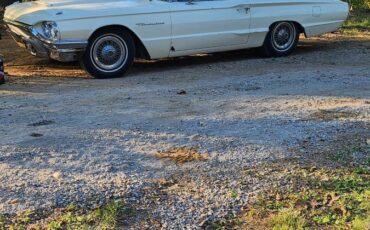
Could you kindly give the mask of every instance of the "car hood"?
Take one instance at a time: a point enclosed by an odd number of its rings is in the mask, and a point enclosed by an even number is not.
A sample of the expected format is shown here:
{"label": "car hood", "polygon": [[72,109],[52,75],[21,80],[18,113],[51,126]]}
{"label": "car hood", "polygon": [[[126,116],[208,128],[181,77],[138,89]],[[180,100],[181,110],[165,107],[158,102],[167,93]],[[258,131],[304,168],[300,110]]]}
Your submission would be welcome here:
{"label": "car hood", "polygon": [[147,11],[145,5],[149,3],[149,0],[41,0],[22,3],[15,3],[7,7],[3,18],[8,21],[15,21],[30,25],[33,25],[41,21],[49,20],[50,21],[59,21],[83,18],[96,17],[102,17],[126,14],[144,13],[142,11]]}

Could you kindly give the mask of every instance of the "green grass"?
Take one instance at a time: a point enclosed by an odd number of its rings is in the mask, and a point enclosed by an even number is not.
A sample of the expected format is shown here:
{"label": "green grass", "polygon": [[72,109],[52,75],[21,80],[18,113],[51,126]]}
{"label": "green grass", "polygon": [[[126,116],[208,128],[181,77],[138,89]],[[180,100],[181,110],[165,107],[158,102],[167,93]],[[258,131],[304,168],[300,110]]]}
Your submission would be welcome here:
{"label": "green grass", "polygon": [[282,209],[278,214],[270,218],[268,225],[269,227],[270,228],[274,230],[302,230],[304,229],[306,225],[306,221],[305,219],[301,217],[299,212],[292,209]]}
{"label": "green grass", "polygon": [[301,169],[292,172],[286,177],[290,186],[261,193],[243,216],[248,228],[253,229],[316,229],[320,228],[337,229],[367,229],[370,225],[370,175],[367,169],[348,170],[347,168],[331,170],[319,169],[315,170]]}
{"label": "green grass", "polygon": [[0,230],[6,229],[15,230],[35,229],[60,230],[78,229],[82,230],[87,229],[105,230],[112,229],[116,229],[119,219],[125,216],[132,216],[135,212],[131,209],[125,208],[121,201],[117,200],[118,201],[113,201],[106,205],[100,208],[88,211],[81,210],[72,204],[65,208],[55,212],[49,216],[37,221],[32,221],[34,214],[28,211],[19,214],[11,218],[7,218],[4,216],[0,216]]}
{"label": "green grass", "polygon": [[369,32],[370,30],[370,13],[368,12],[352,12],[348,18],[343,25],[343,32],[347,34],[355,34],[361,32]]}
{"label": "green grass", "polygon": [[344,28],[348,28],[365,29],[370,29],[370,15],[363,15],[361,16],[350,16],[348,20],[344,23]]}

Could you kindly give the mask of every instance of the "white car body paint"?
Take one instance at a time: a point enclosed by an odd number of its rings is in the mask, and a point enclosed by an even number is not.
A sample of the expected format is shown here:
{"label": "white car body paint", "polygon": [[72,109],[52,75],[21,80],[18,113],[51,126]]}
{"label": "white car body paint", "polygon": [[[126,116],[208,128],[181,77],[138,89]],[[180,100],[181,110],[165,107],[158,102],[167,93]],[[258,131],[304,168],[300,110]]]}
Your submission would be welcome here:
{"label": "white car body paint", "polygon": [[239,49],[262,46],[270,26],[274,23],[280,21],[293,21],[298,23],[302,26],[307,37],[314,36],[337,30],[348,16],[348,4],[339,0],[223,0],[207,1],[177,2],[153,0],[40,0],[35,2],[17,3],[6,8],[4,20],[18,22],[32,26],[45,21],[55,21],[60,29],[60,41],[88,41],[95,31],[105,26],[117,25],[126,27],[140,39],[152,59],[188,55],[198,53],[205,53]]}

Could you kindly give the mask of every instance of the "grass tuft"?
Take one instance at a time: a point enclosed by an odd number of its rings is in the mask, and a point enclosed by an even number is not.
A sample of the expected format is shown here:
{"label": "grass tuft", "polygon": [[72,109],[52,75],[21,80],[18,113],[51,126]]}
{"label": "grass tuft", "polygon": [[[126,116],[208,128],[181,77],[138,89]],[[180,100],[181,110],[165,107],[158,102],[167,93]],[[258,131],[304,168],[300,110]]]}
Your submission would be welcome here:
{"label": "grass tuft", "polygon": [[90,211],[81,210],[76,205],[72,204],[63,209],[59,209],[49,216],[37,221],[32,221],[32,217],[34,214],[30,212],[23,212],[10,219],[0,216],[0,230],[7,229],[18,230],[29,229],[36,230],[40,229],[54,230],[75,229],[86,230],[90,229],[103,230],[116,229],[118,223],[118,219],[123,217],[126,215],[125,210],[126,210],[123,204],[119,199],[111,202],[104,206]]}
{"label": "grass tuft", "polygon": [[305,219],[301,217],[299,212],[291,209],[283,209],[276,215],[271,216],[268,221],[267,224],[271,229],[276,230],[303,230],[306,224],[306,223]]}

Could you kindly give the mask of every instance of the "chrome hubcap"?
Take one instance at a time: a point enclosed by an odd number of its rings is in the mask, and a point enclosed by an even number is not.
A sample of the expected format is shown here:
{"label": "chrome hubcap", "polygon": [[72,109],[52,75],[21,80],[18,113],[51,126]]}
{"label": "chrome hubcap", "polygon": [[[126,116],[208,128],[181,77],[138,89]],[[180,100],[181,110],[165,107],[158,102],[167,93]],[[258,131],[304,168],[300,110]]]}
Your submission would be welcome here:
{"label": "chrome hubcap", "polygon": [[115,46],[109,45],[107,45],[103,47],[101,51],[101,55],[103,60],[106,60],[114,58],[118,52],[117,51],[114,47]]}
{"label": "chrome hubcap", "polygon": [[272,32],[272,37],[271,37],[274,48],[280,51],[285,51],[291,48],[291,47],[294,43],[296,37],[296,33],[295,28],[291,23],[285,22],[281,22],[275,26]]}
{"label": "chrome hubcap", "polygon": [[123,66],[126,62],[127,58],[127,46],[123,39],[117,36],[118,35],[104,35],[97,39],[95,41],[92,47],[91,54],[90,53],[94,65],[100,70],[106,72],[112,72],[117,70]]}

